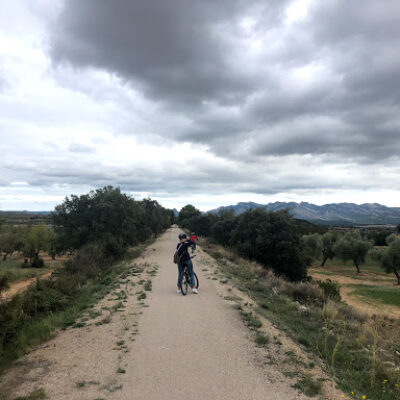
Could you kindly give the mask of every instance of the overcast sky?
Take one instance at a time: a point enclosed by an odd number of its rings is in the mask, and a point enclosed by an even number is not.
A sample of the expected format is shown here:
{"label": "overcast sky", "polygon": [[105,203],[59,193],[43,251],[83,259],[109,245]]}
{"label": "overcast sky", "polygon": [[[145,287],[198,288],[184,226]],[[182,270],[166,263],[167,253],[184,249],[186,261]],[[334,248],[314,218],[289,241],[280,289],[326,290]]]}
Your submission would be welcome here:
{"label": "overcast sky", "polygon": [[137,198],[151,196],[165,206],[178,208],[190,202],[204,210],[241,201],[305,201],[321,204],[336,202],[375,202],[400,207],[400,4],[399,0],[182,0],[0,0],[0,209],[50,210],[67,195],[83,193],[111,183]]}

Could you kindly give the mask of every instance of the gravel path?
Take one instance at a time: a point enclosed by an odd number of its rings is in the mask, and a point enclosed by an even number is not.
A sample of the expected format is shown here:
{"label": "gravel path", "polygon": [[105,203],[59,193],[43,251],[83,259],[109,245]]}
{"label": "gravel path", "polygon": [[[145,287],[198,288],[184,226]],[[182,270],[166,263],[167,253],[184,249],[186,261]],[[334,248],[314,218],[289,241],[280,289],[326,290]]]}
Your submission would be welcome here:
{"label": "gravel path", "polygon": [[[54,338],[22,359],[0,379],[0,393],[7,393],[10,399],[31,393],[38,388],[43,388],[49,399],[60,400],[106,399],[121,400],[172,400],[176,399],[205,400],[244,400],[297,399],[305,397],[290,386],[293,382],[283,376],[274,365],[268,365],[265,358],[265,351],[256,347],[237,310],[218,294],[220,284],[213,278],[213,268],[210,264],[210,258],[201,252],[195,260],[195,269],[200,281],[199,294],[176,295],[177,268],[172,262],[172,257],[177,241],[179,228],[171,228],[154,243],[136,263],[144,272],[133,273],[123,281],[118,289],[127,294],[123,307],[109,316],[109,321],[104,324],[105,310],[118,303],[114,292],[100,302],[96,309],[103,313],[96,319],[86,322],[86,326],[61,332]],[[152,279],[152,290],[143,302],[138,298],[143,280]],[[158,266],[158,273],[153,279],[152,273]]]}
{"label": "gravel path", "polygon": [[178,269],[171,262],[174,247],[176,246],[179,229],[170,229],[157,243],[157,250],[149,258],[149,262],[157,262],[161,269],[154,283],[150,306],[140,321],[140,335],[137,340],[135,349],[127,360],[122,393],[116,394],[115,399],[161,400],[182,398],[198,400],[203,399],[240,399],[296,399],[295,391],[281,383],[272,384],[269,380],[267,371],[255,365],[254,358],[255,346],[248,338],[249,331],[244,326],[237,311],[217,295],[214,281],[206,278],[206,273],[199,268],[201,258],[194,259],[196,272],[200,281],[199,294],[195,295],[190,292],[187,296],[176,295],[174,285]]}

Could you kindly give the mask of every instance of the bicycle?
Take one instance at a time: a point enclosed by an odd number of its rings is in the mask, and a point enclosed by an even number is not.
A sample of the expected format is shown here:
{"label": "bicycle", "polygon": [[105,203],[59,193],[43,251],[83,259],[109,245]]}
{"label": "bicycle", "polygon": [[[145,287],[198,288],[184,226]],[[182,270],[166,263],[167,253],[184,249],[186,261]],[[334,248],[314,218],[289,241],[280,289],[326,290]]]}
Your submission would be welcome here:
{"label": "bicycle", "polygon": [[[184,267],[181,281],[179,287],[183,296],[187,294],[188,289],[191,285],[190,284],[191,281],[187,266],[185,263]],[[194,287],[197,289],[199,286],[199,281],[197,276],[195,272],[193,270],[194,278]],[[194,255],[191,259],[195,257]]]}

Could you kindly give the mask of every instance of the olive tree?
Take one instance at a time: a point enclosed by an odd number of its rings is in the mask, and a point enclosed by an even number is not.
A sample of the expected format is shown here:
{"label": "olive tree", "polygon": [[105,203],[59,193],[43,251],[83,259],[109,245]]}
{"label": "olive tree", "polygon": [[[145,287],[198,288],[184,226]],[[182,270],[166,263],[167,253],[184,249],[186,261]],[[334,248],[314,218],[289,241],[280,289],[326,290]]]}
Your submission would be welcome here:
{"label": "olive tree", "polygon": [[400,285],[400,238],[396,238],[390,242],[388,248],[384,254],[381,260],[381,266],[387,274],[392,273],[396,276],[398,285]]}
{"label": "olive tree", "polygon": [[303,252],[306,258],[307,264],[310,265],[316,259],[320,258],[322,253],[322,241],[321,237],[322,236],[317,233],[313,233],[315,234],[304,235],[302,236],[302,240]]}
{"label": "olive tree", "polygon": [[324,267],[326,262],[328,259],[332,259],[335,255],[334,248],[336,241],[336,237],[330,232],[326,232],[322,237],[322,261],[321,266]]}
{"label": "olive tree", "polygon": [[2,252],[3,256],[3,261],[6,261],[8,255],[12,255],[15,250],[16,250],[18,242],[17,232],[15,228],[10,228],[0,234],[0,251]]}
{"label": "olive tree", "polygon": [[391,234],[390,235],[386,237],[386,244],[389,245],[391,245],[389,244],[397,239],[397,235],[393,233]]}
{"label": "olive tree", "polygon": [[367,255],[372,246],[371,242],[362,238],[359,231],[356,230],[348,232],[338,241],[334,247],[334,252],[336,256],[344,261],[353,261],[354,265],[357,269],[357,273],[361,273],[360,265],[364,263]]}
{"label": "olive tree", "polygon": [[41,251],[45,251],[49,248],[49,244],[52,233],[51,229],[45,225],[35,225],[28,228],[25,232],[23,242],[23,250],[25,257],[29,259],[32,266],[39,267],[43,266],[43,260],[39,260],[39,255]]}

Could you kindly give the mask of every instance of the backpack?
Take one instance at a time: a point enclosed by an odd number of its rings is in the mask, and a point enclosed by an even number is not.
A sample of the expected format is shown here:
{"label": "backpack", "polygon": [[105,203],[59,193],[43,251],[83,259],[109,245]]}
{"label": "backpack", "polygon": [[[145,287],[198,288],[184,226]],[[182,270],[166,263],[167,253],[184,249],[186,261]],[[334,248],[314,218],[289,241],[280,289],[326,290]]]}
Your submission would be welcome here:
{"label": "backpack", "polygon": [[173,262],[176,264],[179,264],[180,262],[180,257],[178,251],[178,249],[174,254],[173,258]]}
{"label": "backpack", "polygon": [[179,254],[179,250],[181,246],[175,251],[173,258],[173,262],[176,264],[179,264],[181,260],[180,261],[181,255]]}

